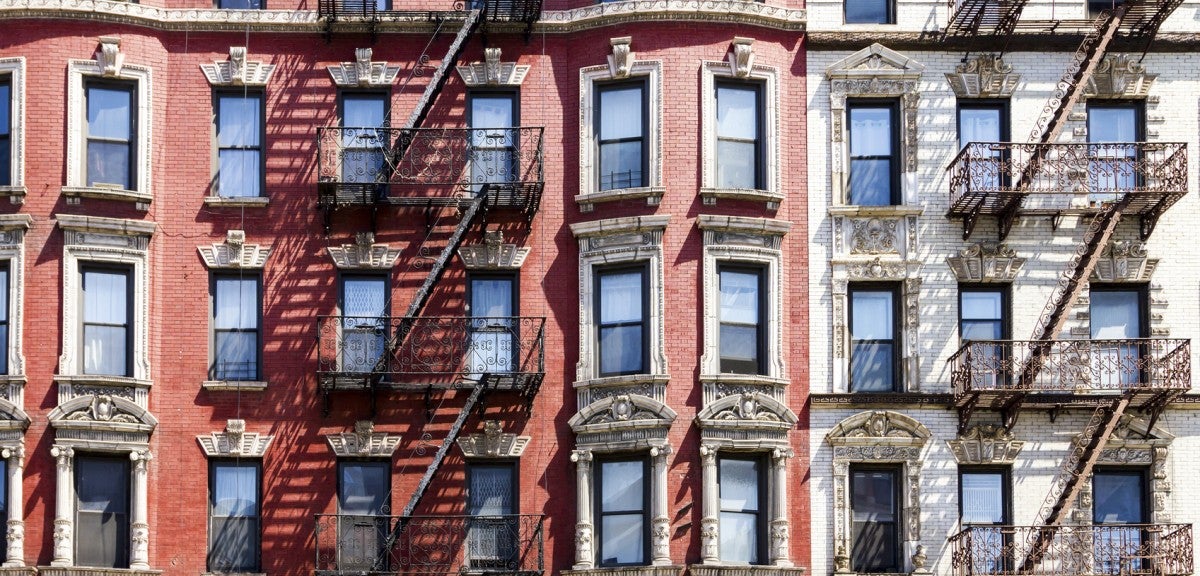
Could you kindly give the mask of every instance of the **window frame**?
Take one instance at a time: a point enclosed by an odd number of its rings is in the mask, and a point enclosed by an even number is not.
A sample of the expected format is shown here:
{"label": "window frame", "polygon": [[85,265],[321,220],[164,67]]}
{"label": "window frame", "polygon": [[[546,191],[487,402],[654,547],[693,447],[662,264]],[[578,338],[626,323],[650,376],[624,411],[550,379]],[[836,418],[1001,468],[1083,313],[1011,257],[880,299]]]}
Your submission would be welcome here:
{"label": "window frame", "polygon": [[[1088,289],[1089,295],[1094,292],[1128,292],[1135,293],[1137,297],[1139,322],[1138,331],[1139,339],[1149,338],[1151,324],[1149,284],[1141,282],[1119,283],[1106,283],[1094,282],[1089,284]],[[1089,322],[1088,326],[1090,339],[1091,322],[1090,307],[1089,308]]]}
{"label": "window frame", "polygon": [[[958,510],[960,525],[965,529],[967,524],[962,523],[963,507],[963,487],[962,478],[964,474],[1000,474],[1002,479],[1002,509],[1003,517],[1000,523],[991,525],[1003,526],[1011,524],[1013,516],[1012,489],[1012,466],[1006,465],[959,465],[958,470]],[[989,524],[977,523],[970,523],[970,525],[977,525],[984,526]]]}
{"label": "window frame", "polygon": [[[596,372],[598,377],[604,377],[646,374],[650,372],[651,325],[650,320],[650,277],[649,262],[644,262],[596,267],[593,271],[593,295],[594,332]],[[640,325],[642,334],[641,369],[636,371],[606,372],[602,369],[603,351],[601,333],[605,327],[631,325],[631,323],[606,324],[602,322],[602,303],[601,282],[604,277],[610,274],[619,274],[637,271],[641,277],[641,288],[642,300]]]}
{"label": "window frame", "polygon": [[[771,298],[767,293],[768,287],[767,276],[768,272],[767,265],[736,261],[717,261],[717,277],[718,285],[717,289],[718,339],[718,366],[720,373],[744,374],[754,376],[767,376],[769,371],[769,352],[767,323]],[[732,366],[727,366],[727,361],[722,352],[721,345],[720,328],[727,323],[722,316],[722,308],[720,304],[720,290],[721,274],[726,271],[755,274],[758,281],[757,295],[758,319],[755,329],[757,336],[757,365],[752,372],[737,369]]]}
{"label": "window frame", "polygon": [[1000,123],[1000,142],[1007,142],[1011,140],[1010,98],[958,98],[956,102],[955,118],[956,122],[956,133],[961,147],[962,121],[961,114],[962,110],[998,110]]}
{"label": "window frame", "polygon": [[[237,199],[244,198],[260,198],[267,197],[266,190],[266,152],[267,148],[266,135],[266,104],[265,91],[260,88],[231,88],[223,87],[213,89],[212,93],[213,107],[213,123],[214,171],[213,186],[217,197]],[[239,96],[247,100],[252,99],[257,101],[259,117],[258,136],[258,147],[241,146],[229,147],[222,147],[220,143],[220,132],[221,102],[224,97]],[[254,196],[226,196],[220,188],[220,155],[223,150],[258,151],[257,174],[259,195]]]}
{"label": "window frame", "polygon": [[14,92],[18,86],[13,74],[5,73],[0,69],[0,87],[7,88],[8,100],[0,102],[0,106],[5,106],[8,121],[7,125],[0,125],[0,141],[4,142],[8,151],[7,158],[2,158],[9,166],[7,173],[0,172],[0,187],[9,187],[14,185],[15,178],[14,173],[17,167],[13,161],[14,144],[20,140],[14,136],[16,120],[15,116],[17,96]]}
{"label": "window frame", "polygon": [[[82,169],[83,177],[82,185],[92,188],[113,189],[140,192],[139,183],[138,157],[141,152],[139,144],[141,128],[138,121],[139,111],[141,104],[139,100],[139,84],[137,80],[129,79],[113,79],[86,75],[83,79],[83,116],[81,120],[83,147]],[[130,138],[127,143],[128,149],[128,160],[126,174],[130,186],[117,188],[117,183],[92,182],[88,167],[90,144],[98,138],[91,135],[88,113],[88,106],[93,88],[126,91],[129,95],[129,126]],[[115,143],[120,142],[112,139],[101,139],[100,142]]]}
{"label": "window frame", "polygon": [[[251,567],[240,567],[228,572],[247,572],[256,573],[261,571],[262,559],[262,533],[263,529],[262,514],[262,478],[263,467],[261,459],[247,459],[218,458],[209,460],[209,499],[208,522],[208,538],[206,554],[206,568],[211,572],[221,572],[222,568],[214,567],[213,560],[214,553],[213,546],[213,537],[214,533],[213,520],[218,517],[213,514],[215,504],[213,500],[216,494],[215,484],[216,478],[216,469],[221,466],[233,465],[237,467],[249,466],[255,468],[256,474],[255,499],[255,527],[254,534],[256,538],[255,547],[255,564]],[[224,516],[220,518],[243,518],[240,516]]]}
{"label": "window frame", "polygon": [[903,548],[905,540],[903,533],[905,521],[905,506],[903,501],[905,473],[903,464],[868,463],[852,463],[849,467],[849,491],[850,531],[852,538],[855,532],[853,515],[855,510],[854,501],[854,480],[856,472],[887,472],[892,474],[893,501],[895,510],[894,551],[891,566],[873,570],[865,570],[855,565],[855,543],[852,542],[850,551],[851,569],[855,572],[863,574],[880,573],[895,573],[904,571],[904,552]]}
{"label": "window frame", "polygon": [[957,303],[958,309],[958,327],[960,344],[967,341],[962,337],[963,331],[963,293],[999,293],[1001,300],[1000,340],[1011,340],[1012,322],[1011,283],[983,283],[973,282],[971,283],[959,283]]}
{"label": "window frame", "polygon": [[[651,141],[650,108],[650,76],[637,76],[625,79],[596,82],[593,88],[593,144],[595,163],[595,192],[603,192],[650,187],[653,181],[650,171]],[[602,136],[603,117],[602,98],[606,92],[623,89],[637,87],[641,93],[641,116],[640,134],[639,138],[619,138],[606,141]],[[636,141],[641,142],[641,156],[640,161],[641,177],[638,185],[603,187],[601,152],[604,145]]]}
{"label": "window frame", "polygon": [[[875,160],[886,159],[890,161],[889,180],[890,203],[882,206],[898,206],[903,204],[902,178],[903,166],[903,154],[901,132],[901,117],[903,110],[899,98],[856,98],[847,98],[845,109],[846,121],[847,171],[846,200],[848,205],[857,206],[873,206],[854,203],[853,168],[855,160]],[[887,108],[890,112],[890,138],[891,154],[887,156],[854,156],[853,151],[853,111],[860,108]]]}
{"label": "window frame", "polygon": [[[81,510],[79,493],[81,462],[87,460],[107,461],[121,464],[125,468],[124,481],[126,503],[124,529],[124,539],[117,538],[116,565],[108,568],[129,569],[132,561],[130,551],[132,532],[134,497],[132,486],[132,478],[133,466],[129,458],[122,455],[98,452],[75,453],[73,465],[72,483],[74,512],[72,519],[74,532],[78,537],[81,524],[78,518]],[[84,539],[76,537],[73,542],[73,557],[77,566],[89,566],[79,563],[80,554],[79,543]],[[106,568],[103,566],[93,566],[97,568]]]}
{"label": "window frame", "polygon": [[[715,168],[719,168],[721,159],[717,150],[721,141],[746,142],[740,139],[722,138],[719,132],[719,96],[721,88],[753,89],[755,96],[755,124],[757,137],[753,140],[754,148],[754,185],[749,189],[760,190],[768,190],[767,147],[765,140],[767,135],[766,104],[767,81],[755,79],[747,80],[739,80],[724,76],[713,78],[713,91],[714,107],[713,111],[714,133],[714,149],[713,154],[716,164]],[[720,170],[714,170],[714,187],[721,189],[730,188],[720,185],[717,174]]]}
{"label": "window frame", "polygon": [[0,324],[3,328],[3,336],[0,336],[0,375],[10,374],[12,345],[13,323],[12,313],[13,309],[11,305],[13,298],[13,284],[12,269],[15,262],[9,258],[0,258],[0,281],[3,287],[3,298],[0,298],[0,304],[3,308],[2,320],[0,320]]}
{"label": "window frame", "polygon": [[[850,393],[885,393],[902,392],[905,388],[902,365],[903,361],[904,329],[901,317],[903,292],[902,286],[898,283],[886,282],[850,282],[847,288],[847,333],[850,341],[847,370],[847,388]],[[892,302],[892,320],[891,327],[892,337],[890,341],[892,345],[892,374],[893,384],[891,390],[856,390],[853,367],[854,363],[854,349],[856,341],[853,334],[854,320],[854,293],[859,292],[885,292],[891,292]]]}
{"label": "window frame", "polygon": [[387,485],[385,489],[386,500],[383,505],[385,510],[377,515],[383,514],[391,509],[393,486],[393,467],[390,459],[376,458],[337,458],[335,469],[336,477],[335,494],[337,515],[352,515],[343,511],[343,467],[350,465],[369,465],[382,467],[386,472]]}
{"label": "window frame", "polygon": [[843,0],[843,23],[852,25],[856,24],[863,25],[895,25],[897,22],[897,6],[896,0],[885,0],[886,7],[885,20],[881,22],[879,21],[853,21],[848,18],[849,14],[847,8],[847,3],[852,0]]}
{"label": "window frame", "polygon": [[[134,266],[130,264],[111,263],[88,260],[80,260],[78,265],[79,289],[77,296],[79,304],[78,331],[80,341],[79,375],[107,377],[135,377],[135,324],[137,317],[135,306],[136,279]],[[86,371],[87,342],[86,338],[87,314],[86,299],[85,295],[87,272],[98,271],[124,274],[126,278],[125,299],[126,303],[125,346],[126,352],[124,374],[92,374]]]}
{"label": "window frame", "polygon": [[383,121],[383,125],[377,128],[391,128],[392,112],[391,91],[388,89],[377,89],[341,88],[337,90],[336,103],[337,126],[342,127],[353,127],[345,125],[345,105],[346,97],[363,96],[376,96],[382,99],[384,105],[383,110],[384,114]]}
{"label": "window frame", "polygon": [[[210,274],[210,338],[209,347],[210,351],[209,376],[213,381],[231,381],[248,382],[261,381],[262,377],[263,355],[263,278],[260,270],[244,271],[222,270],[213,270]],[[218,359],[217,336],[218,332],[244,332],[240,329],[218,329],[216,325],[216,316],[218,309],[218,293],[217,286],[221,280],[254,280],[256,288],[255,309],[256,326],[254,331],[256,335],[255,344],[255,364],[252,378],[222,378],[223,373],[218,371],[217,364]]]}
{"label": "window frame", "polygon": [[[594,509],[593,513],[595,536],[595,566],[599,568],[630,566],[644,566],[650,564],[651,552],[651,485],[653,481],[651,473],[651,464],[649,454],[625,454],[597,455],[595,461],[595,485],[593,499]],[[642,466],[642,518],[643,528],[641,536],[642,548],[642,560],[631,563],[605,563],[602,557],[603,549],[603,518],[605,514],[613,515],[617,514],[632,515],[632,510],[605,512],[603,508],[603,464],[619,462],[639,462]]]}
{"label": "window frame", "polygon": [[[722,461],[729,460],[748,462],[754,462],[758,467],[756,476],[759,507],[754,512],[756,519],[756,551],[757,559],[748,565],[771,565],[771,560],[769,556],[769,534],[770,506],[768,485],[770,468],[768,460],[764,454],[746,453],[736,453],[720,452],[717,459],[717,473],[718,527],[722,517],[725,512],[748,514],[747,510],[727,510],[723,505],[721,495]],[[732,562],[721,557],[722,562]]]}
{"label": "window frame", "polygon": [[[1094,487],[1094,477],[1098,474],[1107,474],[1125,476],[1138,476],[1141,489],[1141,506],[1140,515],[1142,519],[1140,523],[1151,523],[1153,516],[1153,501],[1154,491],[1152,486],[1150,470],[1149,466],[1135,465],[1096,465],[1093,469],[1092,474],[1088,481]],[[1100,522],[1095,520],[1095,497],[1093,493],[1091,516],[1092,523],[1096,526],[1117,526],[1126,525],[1129,523],[1122,523]]]}

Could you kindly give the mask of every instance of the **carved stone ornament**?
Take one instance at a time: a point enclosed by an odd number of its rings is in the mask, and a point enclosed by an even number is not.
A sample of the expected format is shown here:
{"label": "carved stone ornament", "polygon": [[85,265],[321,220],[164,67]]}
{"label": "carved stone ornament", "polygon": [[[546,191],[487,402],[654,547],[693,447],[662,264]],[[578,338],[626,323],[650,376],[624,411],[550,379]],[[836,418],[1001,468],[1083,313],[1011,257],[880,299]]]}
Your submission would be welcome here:
{"label": "carved stone ornament", "polygon": [[755,56],[753,49],[754,38],[735,37],[732,42],[730,51],[727,58],[731,69],[736,77],[741,78],[748,78],[754,66]]}
{"label": "carved stone ornament", "polygon": [[947,263],[955,275],[959,282],[1012,282],[1028,259],[1017,256],[1014,250],[1006,245],[993,242],[982,242],[973,244],[960,250],[956,256],[947,257]]}
{"label": "carved stone ornament", "polygon": [[864,262],[851,263],[846,266],[850,280],[900,280],[907,277],[907,265],[903,262],[886,260],[877,257],[871,260]]}
{"label": "carved stone ornament", "polygon": [[897,228],[899,220],[893,219],[867,218],[869,219],[850,219],[853,228],[850,243],[850,253],[856,255],[867,254],[871,255],[900,253],[897,241]]}
{"label": "carved stone ornament", "polygon": [[49,423],[55,428],[55,442],[59,445],[105,451],[119,451],[145,448],[153,431],[157,426],[158,421],[150,412],[129,399],[105,394],[81,395],[59,405],[48,414]]}
{"label": "carved stone ornament", "polygon": [[1016,440],[1002,426],[986,425],[977,425],[971,427],[967,432],[956,439],[947,441],[958,465],[971,465],[1012,464],[1020,452],[1025,442],[1020,440]]}
{"label": "carved stone ornament", "polygon": [[198,250],[207,267],[213,269],[233,268],[238,269],[262,269],[272,250],[272,246],[265,246],[257,244],[246,244],[244,231],[238,230],[228,230],[225,242],[219,244],[215,243],[208,246],[199,246]]}
{"label": "carved stone ornament", "polygon": [[1102,282],[1149,282],[1160,260],[1148,258],[1146,246],[1143,242],[1118,240],[1112,242],[1102,250],[1091,277],[1091,281]]}
{"label": "carved stone ornament", "polygon": [[1102,60],[1084,88],[1084,95],[1088,97],[1111,98],[1146,98],[1157,76],[1156,74],[1147,74],[1143,65],[1125,54],[1109,55]]}
{"label": "carved stone ornament", "polygon": [[236,419],[229,419],[224,432],[213,432],[208,435],[196,436],[206,457],[241,457],[262,458],[274,438],[270,435],[265,435],[255,432],[246,432],[246,424],[244,420]]}
{"label": "carved stone ornament", "polygon": [[911,417],[894,411],[877,410],[869,412],[862,412],[847,418],[835,426],[826,436],[830,443],[836,445],[843,445],[885,442],[900,445],[912,445],[921,446],[933,435],[923,424]]}
{"label": "carved stone ornament", "polygon": [[612,54],[607,57],[611,76],[615,79],[622,79],[629,76],[635,56],[631,48],[631,37],[627,36],[625,37],[611,38],[610,43],[612,50]]}
{"label": "carved stone ornament", "polygon": [[380,432],[375,432],[373,421],[357,421],[354,427],[354,431],[327,435],[328,442],[337,457],[391,457],[401,441],[401,436]]}
{"label": "carved stone ornament", "polygon": [[457,70],[467,87],[501,86],[520,86],[532,68],[528,65],[519,65],[515,62],[501,62],[501,49],[497,47],[489,47],[484,50],[484,62],[458,66]]}
{"label": "carved stone ornament", "polygon": [[651,398],[630,394],[604,398],[586,406],[569,419],[568,423],[576,434],[576,446],[582,449],[620,449],[648,448],[664,445],[667,431],[677,416],[676,412],[666,405]]}
{"label": "carved stone ornament", "polygon": [[788,406],[770,394],[759,392],[746,392],[739,394],[723,396],[707,405],[697,414],[696,419],[703,441],[713,441],[714,445],[744,449],[760,449],[764,447],[771,447],[786,451],[790,450],[787,433],[797,425],[798,417]]}
{"label": "carved stone ornament", "polygon": [[530,436],[519,436],[509,433],[502,433],[499,421],[490,420],[483,423],[484,429],[482,433],[473,434],[460,437],[456,442],[466,458],[513,458],[521,456],[531,440]]}
{"label": "carved stone ornament", "polygon": [[484,243],[460,247],[458,252],[461,259],[467,269],[519,269],[532,249],[526,247],[520,247],[515,244],[505,244],[502,231],[490,231],[485,234]]}
{"label": "carved stone ornament", "polygon": [[231,47],[228,60],[202,64],[200,66],[211,86],[266,86],[276,67],[274,64],[268,64],[261,61],[249,60],[246,47]]}
{"label": "carved stone ornament", "polygon": [[958,98],[1007,98],[1012,96],[1020,80],[1020,75],[1012,72],[1013,68],[998,55],[990,54],[981,54],[970,60],[957,66],[954,73],[946,73],[946,78],[955,94]]}
{"label": "carved stone ornament", "polygon": [[394,83],[400,71],[400,66],[383,61],[371,61],[373,52],[371,48],[356,48],[354,62],[342,62],[336,65],[327,66],[327,70],[336,86],[343,87],[374,87],[389,86]]}
{"label": "carved stone ornament", "polygon": [[393,267],[400,254],[400,250],[396,248],[391,248],[388,244],[376,243],[374,234],[370,232],[361,232],[356,234],[355,243],[327,247],[327,251],[334,262],[335,266],[340,269],[361,270],[387,270]]}
{"label": "carved stone ornament", "polygon": [[124,64],[125,56],[120,50],[120,45],[121,41],[119,37],[109,36],[103,36],[99,38],[99,48],[95,54],[95,60],[103,75],[107,77],[115,77],[121,75],[121,70]]}

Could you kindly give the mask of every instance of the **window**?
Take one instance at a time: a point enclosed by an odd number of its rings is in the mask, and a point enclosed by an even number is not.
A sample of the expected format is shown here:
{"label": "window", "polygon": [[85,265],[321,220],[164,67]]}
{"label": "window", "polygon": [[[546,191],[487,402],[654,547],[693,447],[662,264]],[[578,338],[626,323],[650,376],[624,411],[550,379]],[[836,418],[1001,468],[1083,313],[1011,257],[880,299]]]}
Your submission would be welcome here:
{"label": "window", "polygon": [[1118,200],[1124,193],[1132,191],[1142,183],[1137,162],[1139,149],[1136,143],[1144,140],[1143,108],[1140,102],[1104,101],[1093,99],[1087,103],[1087,128],[1089,147],[1089,200],[1093,202],[1108,202]]}
{"label": "window", "polygon": [[899,480],[901,476],[899,467],[876,467],[856,466],[851,468],[851,502],[853,531],[852,570],[859,573],[901,572],[901,560],[900,525],[901,527]]}
{"label": "window", "polygon": [[75,564],[81,566],[123,568],[129,567],[130,464],[129,457],[77,456],[75,462],[76,517],[75,522],[76,545]]}
{"label": "window", "polygon": [[260,302],[261,278],[256,274],[214,275],[213,286],[213,361],[211,378],[218,380],[233,380],[252,381],[259,379],[260,367],[261,332],[259,328],[261,315]]}
{"label": "window", "polygon": [[12,83],[9,75],[0,76],[0,186],[12,186],[11,150],[12,146],[12,117],[11,119],[13,97],[12,92]]}
{"label": "window", "polygon": [[520,526],[516,515],[518,498],[516,468],[515,462],[501,462],[483,463],[469,462],[467,466],[468,491],[467,512],[470,517],[468,533],[468,554],[469,566],[474,569],[496,568],[500,569],[520,565],[517,557],[520,535]]}
{"label": "window", "polygon": [[850,24],[895,24],[895,8],[892,0],[845,0],[845,23]]}
{"label": "window", "polygon": [[1092,362],[1093,386],[1100,388],[1122,388],[1145,381],[1143,358],[1149,356],[1149,351],[1142,348],[1149,344],[1140,340],[1147,332],[1147,317],[1145,305],[1147,298],[1146,285],[1091,285],[1089,302],[1090,335],[1094,349]]}
{"label": "window", "polygon": [[[960,150],[970,143],[996,143],[1009,141],[1008,101],[984,100],[960,100],[958,106],[958,129]],[[1008,150],[990,149],[985,151],[985,156],[992,159],[988,165],[978,161],[971,173],[971,188],[981,190],[995,189],[1008,184],[1011,169],[1008,165],[1009,154]]]}
{"label": "window", "polygon": [[137,133],[136,120],[136,86],[132,83],[90,80],[85,83],[86,91],[86,185],[96,187],[108,187],[135,191],[137,184],[135,171],[137,148],[134,140]]}
{"label": "window", "polygon": [[1094,554],[1097,574],[1125,574],[1150,572],[1152,557],[1143,542],[1148,537],[1142,527],[1138,525],[1146,523],[1149,516],[1146,469],[1137,467],[1097,468],[1092,477],[1093,493]]}
{"label": "window", "polygon": [[520,369],[518,365],[519,342],[515,340],[518,327],[516,308],[517,304],[516,277],[511,274],[472,274],[469,279],[470,348],[467,371],[477,379],[484,373],[510,373]]}
{"label": "window", "polygon": [[717,82],[715,86],[716,110],[716,184],[717,188],[756,189],[764,188],[764,161],[762,99],[762,85],[751,83]]}
{"label": "window", "polygon": [[764,269],[752,267],[721,266],[719,271],[720,293],[720,371],[749,374],[764,374],[766,354],[765,324],[762,312],[766,308],[764,294]]}
{"label": "window", "polygon": [[217,8],[222,9],[255,10],[265,9],[265,0],[217,0]]}
{"label": "window", "polygon": [[599,565],[604,566],[633,565],[645,564],[647,560],[647,543],[649,534],[648,507],[648,460],[644,458],[600,461],[597,488],[598,543]]}
{"label": "window", "polygon": [[897,119],[899,114],[898,105],[893,101],[861,101],[848,104],[850,160],[849,193],[849,203],[853,205],[881,206],[899,204],[900,194],[899,172],[900,164]]}
{"label": "window", "polygon": [[348,183],[376,184],[386,182],[386,175],[384,171],[386,158],[385,151],[390,145],[389,138],[386,131],[378,130],[388,126],[389,115],[388,96],[384,93],[367,93],[350,92],[341,94],[341,113],[342,127],[351,129],[342,132],[342,181]]}
{"label": "window", "polygon": [[257,197],[262,195],[264,174],[263,136],[265,129],[262,93],[234,92],[220,92],[216,94],[217,114],[218,165],[217,192],[222,197]]}
{"label": "window", "polygon": [[342,317],[341,371],[346,372],[373,372],[383,353],[388,325],[387,318],[388,308],[387,277],[374,275],[346,275],[341,277],[341,297],[340,306]]}
{"label": "window", "polygon": [[471,128],[471,182],[476,185],[476,191],[482,190],[482,184],[497,184],[513,182],[520,180],[517,163],[517,132],[512,129],[519,125],[519,102],[516,92],[469,92],[469,112],[468,121]]}
{"label": "window", "polygon": [[728,563],[751,564],[766,564],[766,512],[764,508],[766,502],[764,474],[765,466],[762,458],[732,457],[721,457],[718,468],[720,509],[719,528],[721,561]]}
{"label": "window", "polygon": [[964,467],[959,470],[959,495],[960,523],[963,528],[972,527],[972,569],[974,573],[997,573],[1007,571],[1012,560],[1004,553],[997,553],[1011,549],[1012,534],[999,527],[1010,524],[1011,511],[1010,494],[1010,469],[1006,467]]}
{"label": "window", "polygon": [[855,392],[887,392],[899,390],[899,352],[898,331],[896,323],[899,316],[897,307],[898,287],[893,285],[873,284],[850,285],[849,292],[849,312],[851,348],[850,391]]}
{"label": "window", "polygon": [[208,561],[208,569],[213,572],[259,572],[260,532],[260,463],[256,461],[210,461],[210,515]]}
{"label": "window", "polygon": [[[961,285],[959,291],[960,341],[996,341],[1009,339],[1009,328],[1008,321],[1009,313],[1008,292],[1007,287],[983,285]],[[1003,344],[975,344],[971,350],[970,363],[973,376],[972,386],[994,388],[1005,383],[1013,368],[1008,365],[1009,357]]]}
{"label": "window", "polygon": [[600,85],[596,91],[596,116],[594,123],[598,128],[597,137],[599,180],[599,191],[646,186],[646,175],[648,171],[648,152],[646,143],[648,107],[645,80]]}
{"label": "window", "polygon": [[130,289],[131,271],[127,268],[118,268],[81,265],[83,299],[82,300],[83,373],[95,375],[128,376],[132,375],[132,293]]}
{"label": "window", "polygon": [[389,0],[344,0],[338,13],[346,15],[371,15],[378,11],[387,11],[391,9]]}
{"label": "window", "polygon": [[388,555],[385,546],[390,526],[389,517],[385,515],[391,506],[390,463],[383,461],[338,461],[338,507],[339,513],[338,570],[367,570],[384,571],[388,569]]}
{"label": "window", "polygon": [[1124,0],[1087,0],[1087,16],[1094,19],[1106,10],[1114,10],[1124,4]]}
{"label": "window", "polygon": [[10,330],[9,329],[9,263],[6,261],[0,264],[0,375],[8,373],[9,341]]}
{"label": "window", "polygon": [[647,266],[638,267],[603,270],[596,274],[597,351],[600,377],[644,373],[649,364],[648,329]]}

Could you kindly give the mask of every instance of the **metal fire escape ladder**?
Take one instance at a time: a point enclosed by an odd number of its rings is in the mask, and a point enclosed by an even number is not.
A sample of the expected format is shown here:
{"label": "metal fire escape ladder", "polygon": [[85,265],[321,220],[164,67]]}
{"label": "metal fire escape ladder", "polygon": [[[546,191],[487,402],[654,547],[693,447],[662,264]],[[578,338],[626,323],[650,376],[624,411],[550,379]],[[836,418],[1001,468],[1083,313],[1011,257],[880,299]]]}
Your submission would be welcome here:
{"label": "metal fire escape ladder", "polygon": [[[419,128],[427,116],[437,96],[441,91],[452,67],[456,65],[463,52],[470,37],[479,26],[482,15],[480,9],[472,9],[467,15],[455,38],[448,49],[446,56],[435,70],[420,100],[404,125],[405,129]],[[405,150],[397,148],[396,157],[402,157]]]}

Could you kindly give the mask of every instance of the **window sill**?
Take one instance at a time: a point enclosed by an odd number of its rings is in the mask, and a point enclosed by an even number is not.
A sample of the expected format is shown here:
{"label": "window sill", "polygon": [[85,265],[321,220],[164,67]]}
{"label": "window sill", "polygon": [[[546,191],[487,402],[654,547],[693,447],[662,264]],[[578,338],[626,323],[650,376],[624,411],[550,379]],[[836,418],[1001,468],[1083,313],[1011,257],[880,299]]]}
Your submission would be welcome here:
{"label": "window sill", "polygon": [[144,570],[109,568],[68,566],[40,566],[36,568],[36,573],[40,576],[120,576],[143,575],[157,575],[162,574],[162,570]]}
{"label": "window sill", "polygon": [[152,198],[150,194],[133,190],[128,190],[119,188],[76,186],[63,186],[62,195],[73,200],[68,200],[69,204],[78,202],[80,198],[93,198],[135,203],[137,209],[145,211],[149,209]]}
{"label": "window sill", "polygon": [[234,391],[261,392],[266,390],[268,386],[268,381],[250,381],[228,380],[210,380],[202,382],[202,389],[212,391]]}
{"label": "window sill", "polygon": [[269,206],[269,198],[264,196],[252,197],[230,197],[206,196],[204,199],[204,205],[211,207],[234,207],[265,208]]}
{"label": "window sill", "polygon": [[0,575],[9,576],[35,576],[38,572],[37,568],[30,566],[0,566]]}
{"label": "window sill", "polygon": [[765,203],[767,209],[773,211],[778,209],[784,198],[784,194],[767,190],[757,189],[702,188],[700,194],[703,205],[716,205],[719,199],[729,199]]}
{"label": "window sill", "polygon": [[718,373],[714,374],[702,374],[698,377],[701,383],[723,384],[746,384],[777,387],[786,387],[791,381],[786,378],[780,378],[762,375],[757,375],[734,373]]}
{"label": "window sill", "polygon": [[629,566],[593,568],[566,570],[561,571],[562,576],[679,576],[684,570],[686,566],[678,565],[648,565],[644,566]]}
{"label": "window sill", "polygon": [[803,567],[772,565],[734,565],[712,564],[693,564],[688,566],[689,576],[800,576],[806,573],[807,569]]}
{"label": "window sill", "polygon": [[647,206],[658,206],[665,191],[665,187],[657,186],[650,187],[643,187],[615,189],[576,195],[575,200],[582,212],[592,212],[595,204],[645,198]]}
{"label": "window sill", "polygon": [[17,205],[23,204],[27,191],[26,187],[22,186],[0,186],[0,196],[8,196],[12,204]]}
{"label": "window sill", "polygon": [[953,407],[953,395],[946,393],[899,392],[852,392],[850,393],[814,393],[809,395],[813,408],[838,408],[847,406],[912,407]]}
{"label": "window sill", "polygon": [[923,207],[914,205],[865,206],[857,205],[842,205],[838,206],[831,206],[828,213],[832,216],[864,217],[873,216],[896,217],[909,216],[920,216],[923,212]]}
{"label": "window sill", "polygon": [[573,388],[598,388],[618,386],[624,386],[640,384],[666,384],[670,379],[669,375],[663,374],[634,374],[630,375],[603,377],[577,381],[573,383]]}
{"label": "window sill", "polygon": [[127,387],[142,388],[149,389],[152,385],[152,381],[129,377],[105,375],[62,375],[60,374],[53,377],[54,382],[60,384],[69,384],[75,386],[82,386]]}

